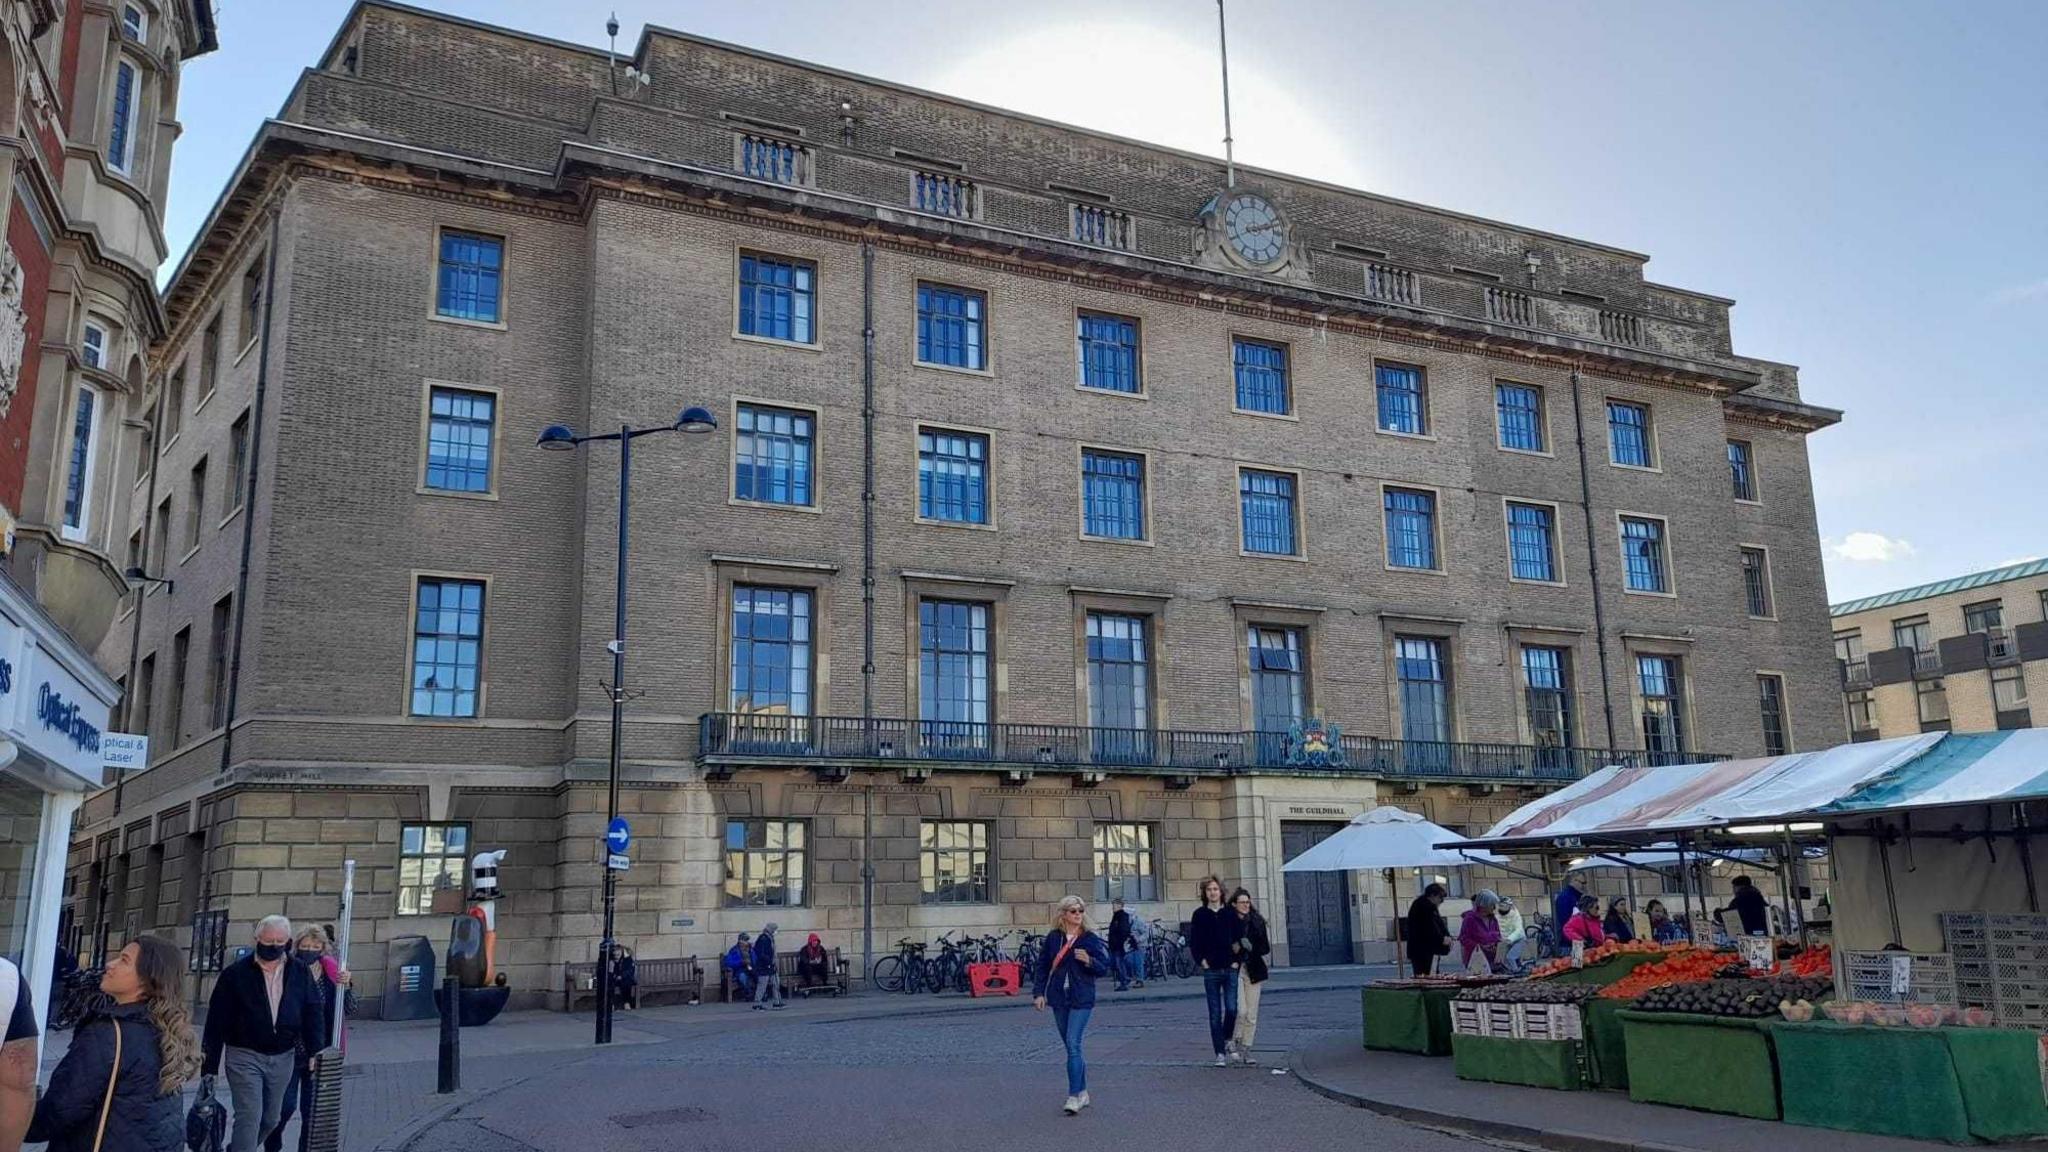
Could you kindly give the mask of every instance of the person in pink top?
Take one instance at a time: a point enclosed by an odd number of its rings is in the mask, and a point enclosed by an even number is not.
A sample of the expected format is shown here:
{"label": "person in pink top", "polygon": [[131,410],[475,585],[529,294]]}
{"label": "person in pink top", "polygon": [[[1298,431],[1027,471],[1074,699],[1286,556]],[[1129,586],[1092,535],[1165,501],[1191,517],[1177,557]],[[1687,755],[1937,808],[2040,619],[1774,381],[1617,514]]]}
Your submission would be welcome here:
{"label": "person in pink top", "polygon": [[1461,947],[1461,961],[1467,970],[1473,969],[1473,957],[1476,952],[1484,957],[1487,972],[1499,969],[1501,957],[1501,931],[1497,915],[1499,896],[1490,890],[1482,890],[1473,897],[1473,906],[1462,915],[1458,940]]}
{"label": "person in pink top", "polygon": [[1600,904],[1597,898],[1581,895],[1573,915],[1564,926],[1562,933],[1567,942],[1583,941],[1588,949],[1605,944],[1608,938],[1600,920]]}
{"label": "person in pink top", "polygon": [[[293,958],[307,967],[328,1019],[333,1021],[336,999],[345,995],[352,978],[329,945],[326,933],[319,926],[308,926],[299,931],[295,939]],[[287,1090],[278,1125],[265,1138],[265,1152],[283,1152],[285,1126],[296,1113],[301,1119],[297,1147],[303,1151],[310,1146],[310,1124],[316,1087],[314,1076],[302,1070],[295,1073]],[[346,1051],[346,1032],[337,1030],[333,1041]]]}

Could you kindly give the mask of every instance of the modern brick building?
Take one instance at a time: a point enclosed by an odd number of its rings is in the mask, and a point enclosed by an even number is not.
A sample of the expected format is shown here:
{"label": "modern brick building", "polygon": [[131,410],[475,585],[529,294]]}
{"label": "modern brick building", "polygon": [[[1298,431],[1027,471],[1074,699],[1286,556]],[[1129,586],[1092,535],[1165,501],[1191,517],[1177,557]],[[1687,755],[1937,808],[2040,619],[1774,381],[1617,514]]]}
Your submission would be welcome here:
{"label": "modern brick building", "polygon": [[103,779],[102,733],[114,728],[123,664],[96,665],[94,657],[130,591],[124,568],[142,563],[127,529],[152,423],[146,360],[167,331],[155,275],[167,252],[163,230],[181,67],[216,47],[212,10],[204,0],[5,0],[0,3],[0,420],[0,953],[22,962],[35,989],[47,988],[60,927],[65,852],[76,807]]}
{"label": "modern brick building", "polygon": [[2048,561],[2036,560],[1836,604],[1831,607],[1851,740],[1873,740],[1929,731],[1979,732],[2036,726],[2028,700],[2048,700]]}
{"label": "modern brick building", "polygon": [[1281,861],[1380,800],[1470,827],[1598,762],[1821,747],[1843,738],[1804,439],[1839,415],[1801,401],[1793,368],[1733,354],[1725,299],[1647,282],[1639,254],[1214,161],[653,28],[628,58],[382,3],[362,3],[253,144],[164,299],[173,332],[161,374],[191,402],[143,527],[165,539],[176,588],[143,599],[135,713],[157,738],[153,767],[90,805],[71,853],[84,925],[181,931],[200,911],[332,917],[344,858],[359,863],[358,966],[375,995],[386,942],[447,929],[424,911],[465,852],[504,847],[501,957],[529,1001],[595,954],[609,733],[619,446],[537,452],[543,427],[664,426],[701,404],[717,431],[634,440],[624,809],[636,836],[620,893],[620,936],[643,956],[711,955],[767,919],[858,952],[867,915],[879,955],[900,937],[1041,927],[1060,893],[1126,894],[1142,915],[1179,918],[1206,872],[1249,885],[1272,915],[1283,963],[1345,960],[1382,950],[1395,909],[1379,876],[1281,878]]}

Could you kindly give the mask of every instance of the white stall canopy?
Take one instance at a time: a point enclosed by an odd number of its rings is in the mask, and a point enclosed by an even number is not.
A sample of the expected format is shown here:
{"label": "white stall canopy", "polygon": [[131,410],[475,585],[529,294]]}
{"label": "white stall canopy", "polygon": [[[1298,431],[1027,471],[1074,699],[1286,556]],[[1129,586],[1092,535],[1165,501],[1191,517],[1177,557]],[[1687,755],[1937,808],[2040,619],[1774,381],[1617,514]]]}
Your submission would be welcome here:
{"label": "white stall canopy", "polygon": [[1440,867],[1501,863],[1501,858],[1480,850],[1458,848],[1459,836],[1413,812],[1383,805],[1353,818],[1348,825],[1284,864],[1283,872],[1317,872]]}

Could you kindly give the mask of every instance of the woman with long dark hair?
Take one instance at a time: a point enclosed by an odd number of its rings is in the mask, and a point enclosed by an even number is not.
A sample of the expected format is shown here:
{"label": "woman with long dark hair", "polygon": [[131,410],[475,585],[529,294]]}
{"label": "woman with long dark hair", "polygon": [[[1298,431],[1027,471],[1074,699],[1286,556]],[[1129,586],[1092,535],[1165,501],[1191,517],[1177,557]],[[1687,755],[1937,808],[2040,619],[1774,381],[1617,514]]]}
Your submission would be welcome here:
{"label": "woman with long dark hair", "polygon": [[113,1002],[111,1009],[94,1013],[77,1026],[68,1051],[50,1079],[50,1088],[37,1105],[27,1142],[49,1141],[50,1152],[177,1152],[185,1146],[181,1090],[200,1069],[201,1050],[181,994],[184,964],[178,947],[158,937],[144,935],[132,941],[108,961],[99,987]]}
{"label": "woman with long dark hair", "polygon": [[1260,986],[1270,975],[1266,959],[1271,950],[1268,928],[1265,919],[1257,910],[1248,890],[1241,887],[1233,893],[1230,902],[1240,934],[1234,950],[1240,961],[1239,1006],[1230,1045],[1238,1063],[1247,1066],[1256,1064],[1252,1051],[1257,1027]]}

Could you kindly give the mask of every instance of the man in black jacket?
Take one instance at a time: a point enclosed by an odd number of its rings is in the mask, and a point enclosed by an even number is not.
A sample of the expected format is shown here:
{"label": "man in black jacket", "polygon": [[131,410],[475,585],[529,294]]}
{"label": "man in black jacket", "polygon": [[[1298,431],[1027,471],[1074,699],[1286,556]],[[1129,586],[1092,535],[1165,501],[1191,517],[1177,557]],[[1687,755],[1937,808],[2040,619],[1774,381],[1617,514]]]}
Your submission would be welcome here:
{"label": "man in black jacket", "polygon": [[1111,959],[1111,966],[1116,978],[1115,991],[1128,991],[1131,978],[1131,962],[1130,945],[1132,920],[1121,899],[1115,899],[1113,903],[1113,913],[1108,929],[1108,948]]}
{"label": "man in black jacket", "polygon": [[233,1128],[230,1152],[259,1152],[263,1138],[278,1126],[284,1098],[296,1066],[312,1072],[318,1053],[326,1045],[326,1023],[321,998],[305,967],[287,959],[293,933],[289,919],[279,915],[265,918],[257,926],[254,953],[225,967],[213,989],[203,1035],[203,1075],[211,1079],[225,1062],[230,1092]]}

